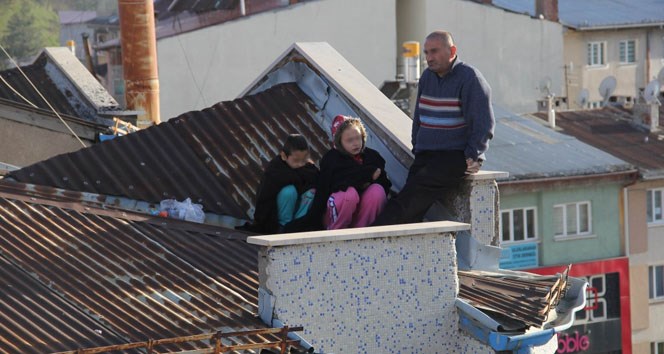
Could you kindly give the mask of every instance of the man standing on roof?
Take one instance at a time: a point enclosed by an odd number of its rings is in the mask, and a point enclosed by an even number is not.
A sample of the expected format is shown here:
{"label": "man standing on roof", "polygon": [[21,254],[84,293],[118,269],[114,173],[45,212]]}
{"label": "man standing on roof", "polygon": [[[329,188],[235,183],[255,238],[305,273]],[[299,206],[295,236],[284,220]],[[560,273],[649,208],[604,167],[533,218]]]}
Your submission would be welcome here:
{"label": "man standing on roof", "polygon": [[460,61],[456,56],[457,49],[449,32],[441,31],[434,31],[425,38],[424,50],[428,66],[420,79],[412,129],[412,142],[415,159],[410,169],[407,181],[400,193],[389,201],[383,212],[373,225],[382,225],[420,222],[431,205],[449,191],[458,187],[465,176],[478,172],[484,160],[489,141],[493,136],[495,122],[490,97],[490,87],[480,72],[473,67]]}

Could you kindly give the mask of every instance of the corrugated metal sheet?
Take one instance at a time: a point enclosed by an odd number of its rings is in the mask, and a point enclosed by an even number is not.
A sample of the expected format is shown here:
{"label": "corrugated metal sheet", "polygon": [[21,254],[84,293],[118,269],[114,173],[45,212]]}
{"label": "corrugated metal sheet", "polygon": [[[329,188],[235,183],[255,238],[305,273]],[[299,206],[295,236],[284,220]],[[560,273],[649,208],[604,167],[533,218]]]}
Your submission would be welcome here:
{"label": "corrugated metal sheet", "polygon": [[117,196],[157,203],[163,199],[174,198],[180,200],[191,198],[193,202],[202,204],[205,211],[247,219],[252,208],[263,165],[278,154],[287,134],[300,132],[309,139],[313,159],[318,160],[329,147],[328,134],[313,120],[318,108],[295,84],[282,84],[256,95],[217,104],[201,111],[189,112],[156,126],[84,149],[47,160],[8,174],[18,181],[72,190]]}
{"label": "corrugated metal sheet", "polygon": [[601,150],[586,144],[571,136],[560,133],[548,127],[541,121],[518,116],[494,104],[494,111],[496,119],[495,135],[491,142],[483,168],[489,170],[506,171],[510,173],[510,179],[517,180],[569,176],[576,176],[626,171],[632,168],[630,164]]}
{"label": "corrugated metal sheet", "polygon": [[[618,108],[609,106],[600,109],[556,112],[556,124],[565,133],[628,162],[642,169],[641,173],[647,176],[664,175],[664,136],[656,133],[650,133],[644,128],[640,128],[631,123],[632,119],[631,112]],[[545,114],[537,112],[536,116],[546,120]]]}
{"label": "corrugated metal sheet", "polygon": [[32,353],[39,354],[48,352],[65,350],[81,346],[85,347],[107,345],[124,342],[122,338],[111,332],[104,326],[22,270],[11,263],[4,257],[0,255],[0,313],[3,317],[0,326],[0,353]]}
{"label": "corrugated metal sheet", "polygon": [[[603,0],[558,0],[560,22],[568,26],[580,29],[598,27],[657,24],[664,22],[664,2],[660,0],[613,0],[609,1]],[[493,5],[518,13],[525,13],[531,16],[535,16],[535,0],[493,0]]]}
{"label": "corrugated metal sheet", "polygon": [[[157,0],[154,5],[155,12],[158,21],[156,31],[157,39],[160,39],[216,25],[242,17],[238,0]],[[249,16],[263,12],[291,6],[289,0],[245,0],[245,16]],[[104,43],[100,48],[108,49],[119,46],[119,40],[112,40]],[[173,18],[177,18],[177,26],[172,26]],[[310,0],[300,0],[296,2],[312,1]]]}
{"label": "corrugated metal sheet", "polygon": [[493,272],[472,270],[468,271],[458,271],[459,281],[459,292],[458,296],[477,308],[488,312],[505,322],[505,317],[511,320],[513,326],[518,323],[522,324],[524,330],[529,326],[540,328],[550,320],[549,316],[564,296],[568,288],[568,275],[571,265],[561,274],[554,276],[547,276],[529,277]]}
{"label": "corrugated metal sheet", "polygon": [[227,10],[237,7],[239,2],[238,0],[199,0],[195,1],[173,0],[164,1],[164,3],[170,3],[167,9],[171,12],[179,12],[183,11],[198,12],[203,12],[222,9]]}
{"label": "corrugated metal sheet", "polygon": [[[47,60],[46,56],[41,55],[33,64],[20,67],[26,75],[49,101],[56,111],[60,113],[72,116],[78,116],[76,109],[72,107],[65,93],[61,92],[57,85],[51,79],[47,72],[45,67]],[[0,72],[0,97],[8,100],[27,104],[24,99],[15,93],[14,90],[34,105],[40,108],[51,111],[51,110],[17,68],[5,70]]]}
{"label": "corrugated metal sheet", "polygon": [[58,11],[59,21],[60,25],[79,24],[84,23],[93,19],[97,16],[96,11]]}
{"label": "corrugated metal sheet", "polygon": [[[256,298],[244,298],[243,293],[257,292],[257,250],[236,237],[239,232],[167,219],[147,219],[145,215],[99,209],[70,202],[76,197],[43,199],[24,193],[15,194],[18,185],[0,187],[0,226],[1,258],[20,270],[0,275],[9,282],[32,284],[22,299],[12,299],[27,307],[36,306],[30,299],[50,291],[49,296],[62,299],[51,301],[53,307],[45,310],[43,316],[34,311],[2,311],[5,317],[0,325],[0,331],[12,336],[3,336],[1,351],[13,353],[12,346],[36,342],[35,352],[62,350],[64,343],[43,340],[43,331],[31,332],[22,328],[61,328],[64,336],[72,325],[61,321],[77,321],[70,343],[76,347],[181,336],[218,331],[234,331],[267,328],[255,315],[257,308]],[[190,343],[163,349],[191,349],[207,347],[208,343]],[[231,343],[250,343],[264,341],[259,335],[246,338],[234,338]],[[69,315],[53,318],[46,315],[62,311]],[[103,335],[90,335],[99,329]],[[54,331],[51,336],[61,339]]]}

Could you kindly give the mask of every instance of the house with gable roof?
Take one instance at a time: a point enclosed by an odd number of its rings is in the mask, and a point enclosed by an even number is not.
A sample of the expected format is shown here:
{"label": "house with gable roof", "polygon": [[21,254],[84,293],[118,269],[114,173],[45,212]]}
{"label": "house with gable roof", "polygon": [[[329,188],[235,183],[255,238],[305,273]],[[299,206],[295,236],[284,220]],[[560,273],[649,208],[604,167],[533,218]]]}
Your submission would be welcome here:
{"label": "house with gable roof", "polygon": [[94,77],[66,47],[50,47],[44,49],[30,65],[0,71],[0,161],[17,166],[26,166],[59,154],[74,151],[98,141],[100,133],[112,133],[112,129],[118,123],[112,118],[135,122],[136,112],[124,110]]}

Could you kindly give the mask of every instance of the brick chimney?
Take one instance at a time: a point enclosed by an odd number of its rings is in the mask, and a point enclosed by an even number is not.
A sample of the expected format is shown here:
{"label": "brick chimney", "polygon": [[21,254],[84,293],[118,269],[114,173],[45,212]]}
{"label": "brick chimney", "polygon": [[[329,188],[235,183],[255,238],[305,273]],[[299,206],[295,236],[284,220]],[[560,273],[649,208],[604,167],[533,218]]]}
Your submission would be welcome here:
{"label": "brick chimney", "polygon": [[535,15],[538,16],[542,15],[544,19],[554,22],[559,22],[558,11],[558,0],[535,0]]}

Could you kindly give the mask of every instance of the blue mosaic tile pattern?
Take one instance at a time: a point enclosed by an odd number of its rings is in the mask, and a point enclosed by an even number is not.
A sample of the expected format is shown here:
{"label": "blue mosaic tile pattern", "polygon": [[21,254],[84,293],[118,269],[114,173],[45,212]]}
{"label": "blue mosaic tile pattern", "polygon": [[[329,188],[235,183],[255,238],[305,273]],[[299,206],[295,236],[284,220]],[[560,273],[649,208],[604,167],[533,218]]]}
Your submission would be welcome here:
{"label": "blue mosaic tile pattern", "polygon": [[453,235],[443,234],[367,239],[280,247],[265,249],[261,252],[261,285],[276,297],[274,316],[290,325],[301,325],[305,328],[301,335],[319,351],[342,353],[487,353],[486,347],[471,339],[467,342],[461,342],[454,302],[458,289],[458,280],[456,276],[456,254]]}
{"label": "blue mosaic tile pattern", "polygon": [[496,211],[499,210],[498,201],[498,188],[495,180],[483,180],[481,181],[473,181],[471,184],[471,189],[469,201],[470,205],[470,215],[471,233],[473,237],[483,244],[499,246],[498,233],[498,221]]}

